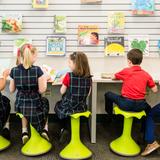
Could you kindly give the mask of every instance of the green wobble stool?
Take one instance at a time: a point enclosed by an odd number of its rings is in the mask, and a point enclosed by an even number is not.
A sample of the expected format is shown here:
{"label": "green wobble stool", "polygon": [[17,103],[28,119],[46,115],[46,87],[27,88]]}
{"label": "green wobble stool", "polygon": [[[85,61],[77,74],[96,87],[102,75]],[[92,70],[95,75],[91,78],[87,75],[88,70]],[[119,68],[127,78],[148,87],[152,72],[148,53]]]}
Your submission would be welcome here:
{"label": "green wobble stool", "polygon": [[11,142],[2,136],[0,136],[0,151],[2,151],[8,148],[11,144]]}
{"label": "green wobble stool", "polygon": [[81,116],[88,117],[89,117],[91,113],[88,111],[82,113],[78,113],[71,115],[71,140],[69,144],[60,152],[60,157],[64,159],[75,160],[85,159],[90,157],[92,156],[92,152],[81,142],[80,137],[80,118]]}
{"label": "green wobble stool", "polygon": [[125,156],[135,156],[139,154],[140,152],[140,148],[136,142],[132,139],[131,134],[133,119],[134,117],[140,119],[144,116],[146,116],[146,115],[145,111],[137,112],[128,112],[121,110],[118,106],[114,107],[114,111],[117,116],[119,114],[124,116],[124,121],[123,132],[121,136],[115,140],[110,143],[110,147],[112,151],[120,155]]}
{"label": "green wobble stool", "polygon": [[[36,156],[44,154],[50,151],[52,147],[52,144],[42,137],[41,136],[31,124],[30,123],[30,128],[31,134],[30,138],[24,146],[22,147],[21,151],[23,155],[30,156]],[[17,115],[18,115],[21,117],[19,118],[23,118],[23,115],[18,113]]]}

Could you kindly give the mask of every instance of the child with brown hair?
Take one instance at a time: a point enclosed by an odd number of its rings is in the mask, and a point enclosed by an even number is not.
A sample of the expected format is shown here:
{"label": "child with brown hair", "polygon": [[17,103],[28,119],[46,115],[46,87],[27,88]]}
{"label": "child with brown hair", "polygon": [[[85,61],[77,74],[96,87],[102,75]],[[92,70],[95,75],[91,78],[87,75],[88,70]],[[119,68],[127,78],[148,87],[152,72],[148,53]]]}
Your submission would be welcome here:
{"label": "child with brown hair", "polygon": [[48,121],[49,103],[47,99],[41,96],[41,94],[45,92],[47,88],[47,78],[44,74],[40,67],[32,65],[36,62],[37,58],[37,50],[30,44],[26,44],[21,47],[21,48],[18,55],[17,56],[17,67],[12,68],[10,75],[11,79],[10,84],[10,92],[12,93],[16,91],[17,88],[17,92],[18,90],[16,97],[15,108],[16,112],[23,114],[22,123],[22,140],[23,144],[25,144],[29,138],[28,129],[28,123],[30,123],[36,128],[38,132],[40,132],[42,136],[48,140],[49,140],[48,133]]}
{"label": "child with brown hair", "polygon": [[61,134],[63,133],[66,128],[67,118],[72,114],[81,112],[85,112],[87,109],[86,99],[89,94],[91,89],[92,81],[91,76],[90,69],[87,57],[83,52],[75,52],[69,56],[68,65],[71,71],[72,72],[67,73],[63,80],[61,89],[60,90],[60,91],[62,95],[62,100],[58,101],[55,107],[55,111],[58,117],[61,121],[62,128],[61,130]]}

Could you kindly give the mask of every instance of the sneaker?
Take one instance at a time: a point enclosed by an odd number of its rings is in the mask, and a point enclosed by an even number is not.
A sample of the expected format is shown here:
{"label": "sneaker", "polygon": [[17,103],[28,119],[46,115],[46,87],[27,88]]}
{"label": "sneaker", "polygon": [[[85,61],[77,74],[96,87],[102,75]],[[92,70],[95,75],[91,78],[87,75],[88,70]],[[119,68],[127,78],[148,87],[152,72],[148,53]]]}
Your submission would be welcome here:
{"label": "sneaker", "polygon": [[49,140],[49,135],[47,130],[43,129],[41,135],[42,137],[49,141],[50,139]]}
{"label": "sneaker", "polygon": [[22,133],[22,143],[24,144],[29,140],[29,136],[27,132],[23,132],[25,133]]}
{"label": "sneaker", "polygon": [[59,143],[61,144],[65,143],[68,139],[69,138],[69,134],[68,130],[67,130],[63,128],[62,130],[61,128],[60,134]]}
{"label": "sneaker", "polygon": [[159,148],[160,146],[157,142],[158,141],[154,141],[152,144],[148,144],[144,151],[141,153],[141,156],[147,156],[148,155]]}
{"label": "sneaker", "polygon": [[8,128],[4,128],[2,131],[2,136],[8,140],[10,140],[10,132]]}

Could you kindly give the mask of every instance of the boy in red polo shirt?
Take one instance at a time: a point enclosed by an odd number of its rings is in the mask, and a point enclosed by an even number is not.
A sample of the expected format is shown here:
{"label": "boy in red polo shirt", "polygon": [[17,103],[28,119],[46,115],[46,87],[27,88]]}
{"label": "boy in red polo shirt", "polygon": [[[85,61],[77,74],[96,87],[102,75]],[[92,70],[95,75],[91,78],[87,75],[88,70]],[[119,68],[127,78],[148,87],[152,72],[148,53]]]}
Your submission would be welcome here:
{"label": "boy in red polo shirt", "polygon": [[128,68],[125,68],[119,72],[113,75],[112,79],[121,80],[123,81],[122,89],[121,91],[121,95],[120,95],[110,92],[105,93],[105,108],[109,115],[112,115],[113,109],[113,103],[118,104],[119,108],[126,111],[139,112],[143,110],[144,110],[148,113],[151,107],[150,106],[146,101],[145,98],[146,92],[146,88],[149,87],[153,92],[157,92],[157,87],[154,82],[152,77],[145,71],[140,67],[143,57],[143,53],[138,49],[133,49],[128,52],[127,56],[128,62]]}

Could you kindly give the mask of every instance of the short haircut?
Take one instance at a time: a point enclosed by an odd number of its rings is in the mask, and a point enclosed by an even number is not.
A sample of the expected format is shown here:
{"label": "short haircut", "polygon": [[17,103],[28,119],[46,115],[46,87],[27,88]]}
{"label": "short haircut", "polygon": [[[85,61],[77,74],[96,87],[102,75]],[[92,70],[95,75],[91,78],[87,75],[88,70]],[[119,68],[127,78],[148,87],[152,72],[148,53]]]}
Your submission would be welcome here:
{"label": "short haircut", "polygon": [[133,65],[140,65],[142,63],[143,57],[143,52],[141,50],[137,49],[133,49],[129,51],[127,55],[128,60],[130,60],[131,61]]}

